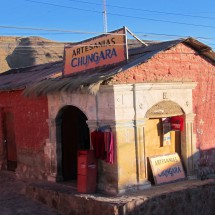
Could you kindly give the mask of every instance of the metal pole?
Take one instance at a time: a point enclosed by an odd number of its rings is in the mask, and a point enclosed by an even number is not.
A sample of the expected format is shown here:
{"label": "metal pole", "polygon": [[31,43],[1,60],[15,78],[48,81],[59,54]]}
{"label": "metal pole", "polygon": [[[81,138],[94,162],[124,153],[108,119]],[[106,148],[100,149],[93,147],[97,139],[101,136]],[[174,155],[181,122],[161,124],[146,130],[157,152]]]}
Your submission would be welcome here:
{"label": "metal pole", "polygon": [[103,20],[104,28],[104,32],[107,33],[107,18],[106,5],[106,0],[103,0]]}

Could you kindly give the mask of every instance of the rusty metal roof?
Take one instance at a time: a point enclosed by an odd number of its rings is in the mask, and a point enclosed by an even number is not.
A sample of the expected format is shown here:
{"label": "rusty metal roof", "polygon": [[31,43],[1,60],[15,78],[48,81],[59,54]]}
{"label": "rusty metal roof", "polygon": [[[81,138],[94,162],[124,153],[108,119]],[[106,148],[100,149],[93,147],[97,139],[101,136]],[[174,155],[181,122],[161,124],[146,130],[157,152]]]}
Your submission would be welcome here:
{"label": "rusty metal roof", "polygon": [[85,85],[90,93],[95,94],[98,90],[100,84],[117,74],[127,70],[132,67],[146,62],[154,56],[160,52],[167,50],[175,46],[180,43],[183,43],[189,46],[193,49],[200,55],[208,59],[213,63],[215,63],[215,53],[211,49],[211,48],[200,42],[192,38],[187,38],[185,39],[180,39],[171,41],[150,43],[148,46],[138,46],[134,48],[129,48],[129,61],[125,63],[118,65],[106,67],[99,68],[95,70],[91,70],[75,73],[67,77],[63,77],[56,79],[52,79],[46,80],[36,84],[30,88],[26,89],[26,95],[34,94],[38,96],[54,92],[64,91],[67,92],[71,92],[78,89],[82,89]]}
{"label": "rusty metal roof", "polygon": [[160,52],[167,50],[175,46],[180,43],[183,43],[189,46],[193,49],[200,55],[208,59],[213,63],[215,63],[215,54],[210,47],[198,41],[193,38],[187,38],[170,41],[160,42],[149,42],[147,46],[139,45],[134,43],[133,49],[131,44],[129,47],[129,61],[125,63],[98,68],[72,74],[70,76],[64,77],[61,76],[61,72],[63,69],[63,62],[58,62],[45,64],[33,67],[23,68],[14,70],[14,69],[0,75],[0,90],[10,90],[25,87],[27,87],[25,91],[27,95],[33,94],[40,95],[58,91],[62,91],[71,92],[81,87],[86,86],[91,90],[94,86],[98,87],[101,83],[107,80],[117,74],[127,70],[128,69],[148,61],[151,58]]}
{"label": "rusty metal roof", "polygon": [[57,92],[62,91],[71,92],[80,88],[81,86],[82,90],[84,86],[87,86],[88,91],[92,94],[97,93],[99,86],[103,81],[107,80],[115,75],[128,69],[132,67],[145,62],[159,52],[170,48],[183,41],[184,40],[175,40],[173,41],[149,43],[151,44],[147,46],[140,45],[142,46],[135,45],[135,48],[130,47],[128,51],[129,55],[129,60],[130,61],[115,65],[110,65],[108,66],[95,69],[91,69],[86,71],[80,72],[75,73],[68,76],[55,79],[52,78],[47,80],[42,81],[31,86],[25,90],[26,95],[30,95],[34,94],[34,95],[38,96],[46,94],[53,92]]}
{"label": "rusty metal roof", "polygon": [[57,61],[59,62],[55,62],[43,64],[35,66],[28,67],[15,69],[7,70],[9,71],[0,74],[0,90],[2,91],[9,90],[22,89],[28,86],[46,79],[57,77],[57,76],[62,75],[63,62],[61,61]]}

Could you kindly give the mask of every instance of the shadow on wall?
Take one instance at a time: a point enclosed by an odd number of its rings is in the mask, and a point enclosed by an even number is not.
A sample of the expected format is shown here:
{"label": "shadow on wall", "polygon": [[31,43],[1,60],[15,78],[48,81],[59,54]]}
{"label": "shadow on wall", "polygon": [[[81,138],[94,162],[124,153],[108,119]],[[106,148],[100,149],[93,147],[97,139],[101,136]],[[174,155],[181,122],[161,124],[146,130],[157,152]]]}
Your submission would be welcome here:
{"label": "shadow on wall", "polygon": [[161,192],[155,191],[155,194],[151,194],[150,196],[144,195],[137,198],[134,197],[132,200],[123,205],[119,206],[119,214],[122,215],[174,215],[191,214],[198,215],[202,215],[206,214],[209,215],[213,215],[215,207],[214,205],[215,197],[215,185],[212,181],[204,184],[194,185],[190,184],[181,188],[177,187],[177,191],[172,190],[167,188],[164,190],[167,192]]}
{"label": "shadow on wall", "polygon": [[208,150],[201,150],[199,155],[198,164],[198,175],[202,180],[210,178],[215,178],[215,148]]}
{"label": "shadow on wall", "polygon": [[32,48],[32,43],[29,38],[22,38],[20,41],[19,45],[15,48],[12,54],[7,56],[6,60],[10,68],[18,68],[31,66],[35,64],[36,52],[34,48]]}

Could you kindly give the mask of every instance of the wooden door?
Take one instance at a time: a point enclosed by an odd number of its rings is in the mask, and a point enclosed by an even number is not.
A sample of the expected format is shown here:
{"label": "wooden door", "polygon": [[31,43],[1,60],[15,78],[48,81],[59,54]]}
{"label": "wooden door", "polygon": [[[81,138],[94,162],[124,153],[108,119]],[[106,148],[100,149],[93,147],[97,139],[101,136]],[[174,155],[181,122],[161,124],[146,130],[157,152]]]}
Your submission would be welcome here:
{"label": "wooden door", "polygon": [[3,116],[4,134],[4,138],[6,149],[7,165],[7,169],[12,171],[16,171],[15,170],[17,166],[17,152],[15,139],[14,122],[14,117],[13,112],[9,109],[5,110],[4,109]]}
{"label": "wooden door", "polygon": [[145,131],[145,154],[147,158],[147,171],[148,179],[152,182],[153,182],[153,178],[149,160],[148,158],[152,156],[156,156],[173,153],[178,152],[178,153],[180,157],[180,146],[181,148],[180,139],[180,132],[170,131],[171,140],[169,145],[163,145],[163,135],[162,120],[160,119],[149,119],[146,124]]}

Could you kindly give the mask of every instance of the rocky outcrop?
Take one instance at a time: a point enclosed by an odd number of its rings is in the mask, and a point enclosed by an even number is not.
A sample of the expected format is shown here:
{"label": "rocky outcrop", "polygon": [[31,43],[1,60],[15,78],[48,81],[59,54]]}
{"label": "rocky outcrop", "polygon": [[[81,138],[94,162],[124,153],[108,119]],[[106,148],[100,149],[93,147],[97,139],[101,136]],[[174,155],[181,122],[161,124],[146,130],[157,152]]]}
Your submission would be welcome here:
{"label": "rocky outcrop", "polygon": [[12,37],[0,36],[0,73],[1,73],[13,68],[19,68],[31,66],[50,62],[62,60],[63,56],[64,48],[64,43],[57,42],[49,40],[39,37]]}

